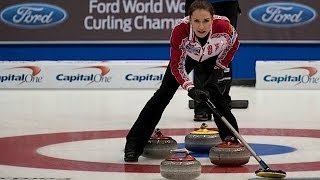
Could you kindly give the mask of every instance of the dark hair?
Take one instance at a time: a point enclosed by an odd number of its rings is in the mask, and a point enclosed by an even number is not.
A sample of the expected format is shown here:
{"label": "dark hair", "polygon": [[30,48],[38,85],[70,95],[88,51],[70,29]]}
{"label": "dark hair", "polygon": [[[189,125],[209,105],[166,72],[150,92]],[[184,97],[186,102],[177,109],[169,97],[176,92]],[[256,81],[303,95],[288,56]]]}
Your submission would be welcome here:
{"label": "dark hair", "polygon": [[196,10],[203,9],[201,10],[206,10],[213,16],[215,13],[214,9],[211,3],[206,0],[195,0],[190,6],[188,13],[189,16],[191,16],[194,11]]}

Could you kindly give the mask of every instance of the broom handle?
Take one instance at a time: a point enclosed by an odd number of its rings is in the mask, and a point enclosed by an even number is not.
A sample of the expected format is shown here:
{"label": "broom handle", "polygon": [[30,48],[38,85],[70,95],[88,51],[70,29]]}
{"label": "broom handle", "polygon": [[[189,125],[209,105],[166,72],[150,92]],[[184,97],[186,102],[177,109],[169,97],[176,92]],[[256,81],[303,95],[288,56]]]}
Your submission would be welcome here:
{"label": "broom handle", "polygon": [[207,99],[207,104],[216,116],[217,115],[223,122],[233,133],[242,143],[251,154],[259,163],[264,169],[271,169],[268,166],[256,153],[242,137],[234,128],[228,121],[225,117],[220,115],[214,108],[215,107],[213,103],[209,100],[211,99]]}

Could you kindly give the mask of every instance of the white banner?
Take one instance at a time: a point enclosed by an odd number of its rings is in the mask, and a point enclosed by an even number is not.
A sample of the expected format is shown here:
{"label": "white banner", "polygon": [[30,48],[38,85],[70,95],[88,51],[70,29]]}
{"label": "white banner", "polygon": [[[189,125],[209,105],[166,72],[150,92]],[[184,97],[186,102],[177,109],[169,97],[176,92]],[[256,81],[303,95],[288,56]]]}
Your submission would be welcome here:
{"label": "white banner", "polygon": [[256,61],[256,88],[259,89],[320,89],[320,72],[319,74],[320,66],[320,61]]}
{"label": "white banner", "polygon": [[0,88],[158,88],[160,85],[164,75],[168,62],[169,61],[48,61],[23,62],[9,61],[1,61],[0,76]]}

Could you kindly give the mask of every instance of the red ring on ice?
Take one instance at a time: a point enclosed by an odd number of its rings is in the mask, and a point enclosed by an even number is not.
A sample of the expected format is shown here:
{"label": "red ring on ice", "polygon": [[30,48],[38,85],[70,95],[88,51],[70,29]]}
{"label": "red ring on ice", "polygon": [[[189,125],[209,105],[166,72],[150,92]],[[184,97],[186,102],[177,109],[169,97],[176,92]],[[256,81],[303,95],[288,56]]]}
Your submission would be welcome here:
{"label": "red ring on ice", "polygon": [[[37,149],[46,146],[61,143],[98,139],[119,138],[125,137],[128,131],[126,130],[108,130],[104,131],[69,132],[48,134],[41,134],[20,136],[0,138],[0,145],[1,149],[0,158],[0,164],[5,165],[25,167],[36,168],[52,169],[67,170],[86,171],[113,172],[124,172],[147,173],[159,173],[160,169],[159,165],[133,164],[129,164],[105,163],[80,161],[48,157],[37,153]],[[240,130],[242,135],[276,136],[304,137],[320,138],[320,130],[306,129],[273,129],[245,128]],[[278,164],[268,164],[273,169],[281,169],[288,172],[299,171],[320,171],[320,161],[314,162],[302,162]],[[212,165],[202,165],[202,173],[242,173],[253,172],[259,168],[259,165],[245,165],[241,167],[230,168],[220,167]],[[186,135],[195,129],[186,129],[180,128],[178,129],[160,129],[163,133],[169,136],[173,136]]]}

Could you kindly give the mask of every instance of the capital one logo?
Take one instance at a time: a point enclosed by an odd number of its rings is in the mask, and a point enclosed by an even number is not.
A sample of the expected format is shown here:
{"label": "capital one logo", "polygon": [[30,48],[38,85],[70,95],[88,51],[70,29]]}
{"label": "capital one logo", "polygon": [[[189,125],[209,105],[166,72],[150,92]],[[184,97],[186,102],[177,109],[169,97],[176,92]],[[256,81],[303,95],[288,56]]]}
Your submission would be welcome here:
{"label": "capital one logo", "polygon": [[317,15],[316,11],[312,8],[308,6],[296,3],[284,2],[280,2],[276,3],[270,3],[264,4],[257,6],[250,10],[248,14],[250,19],[256,23],[265,26],[281,28],[289,28],[295,26],[300,26],[314,21]]}
{"label": "capital one logo", "polygon": [[95,70],[93,69],[99,70],[99,73],[90,72],[90,73],[81,72],[79,73],[61,73],[56,76],[56,80],[62,82],[67,82],[71,83],[80,82],[88,82],[88,85],[92,83],[107,83],[111,82],[111,77],[106,75],[110,72],[110,68],[106,66],[96,65],[98,66],[88,66],[84,67],[76,68],[73,70],[91,69]]}
{"label": "capital one logo", "polygon": [[[43,77],[38,75],[41,71],[41,68],[37,66],[34,66],[28,65],[26,66],[19,66],[11,68],[7,68],[3,70],[6,72],[9,72],[9,74],[5,74],[5,75],[0,74],[0,83],[9,82],[19,82],[19,84],[26,83],[41,83],[43,79]],[[27,70],[31,73],[23,73],[19,71],[17,73],[17,69]],[[12,69],[12,73],[11,71]]]}
{"label": "capital one logo", "polygon": [[[286,71],[286,73],[281,75],[276,75],[268,74],[263,77],[264,81],[272,83],[282,84],[283,83],[294,83],[295,85],[304,84],[320,84],[320,77],[315,75],[319,72],[318,71],[317,68],[310,66],[302,66],[298,67],[295,67],[283,69],[280,71]],[[298,72],[289,72],[293,70],[298,70]]]}

